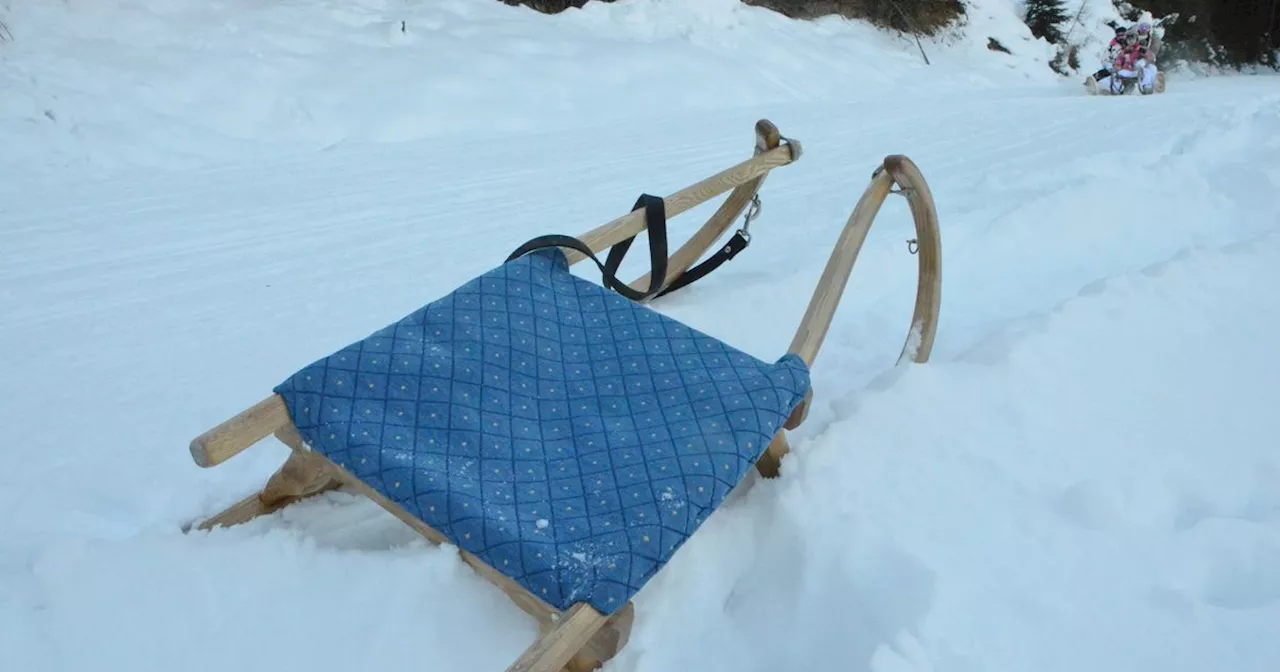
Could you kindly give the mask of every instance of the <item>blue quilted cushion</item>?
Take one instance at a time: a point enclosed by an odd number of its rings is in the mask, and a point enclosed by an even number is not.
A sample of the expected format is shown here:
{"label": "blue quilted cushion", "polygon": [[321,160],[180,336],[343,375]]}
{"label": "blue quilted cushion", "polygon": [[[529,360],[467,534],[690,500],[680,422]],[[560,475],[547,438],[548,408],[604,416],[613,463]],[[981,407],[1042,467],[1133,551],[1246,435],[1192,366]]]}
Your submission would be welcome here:
{"label": "blue quilted cushion", "polygon": [[809,371],[803,360],[790,353],[771,365],[569,272],[564,253],[552,247],[503,264],[376,333],[298,371],[278,387],[305,442],[450,539],[560,610],[584,600],[606,615],[622,607],[661,568],[749,470],[809,388]]}

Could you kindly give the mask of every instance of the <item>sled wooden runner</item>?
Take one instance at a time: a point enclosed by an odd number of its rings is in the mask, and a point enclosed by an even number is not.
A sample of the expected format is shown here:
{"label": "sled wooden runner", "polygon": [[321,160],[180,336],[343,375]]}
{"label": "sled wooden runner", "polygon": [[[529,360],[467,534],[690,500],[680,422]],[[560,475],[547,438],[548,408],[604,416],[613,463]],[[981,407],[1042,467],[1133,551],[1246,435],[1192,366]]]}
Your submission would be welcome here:
{"label": "sled wooden runner", "polygon": [[[842,231],[787,354],[772,366],[726,350],[726,357],[741,359],[745,376],[758,369],[754,379],[764,386],[774,376],[776,424],[761,425],[763,444],[746,443],[762,476],[774,476],[788,448],[784,432],[802,424],[812,397],[806,376],[818,353],[869,227],[896,183],[910,204],[919,247],[919,279],[915,310],[900,360],[928,361],[936,329],[940,294],[940,238],[933,200],[923,176],[908,158],[892,155],[883,161]],[[203,468],[217,465],[272,434],[292,451],[284,464],[261,490],[201,524],[200,529],[238,524],[323,492],[339,488],[366,496],[434,543],[458,543],[416,516],[385,493],[395,494],[381,471],[368,483],[353,472],[361,467],[354,462],[341,465],[305,440],[294,417],[309,417],[299,408],[292,415],[284,394],[308,400],[300,378],[295,375],[294,386],[274,394],[191,441],[190,450],[194,461]],[[541,634],[507,672],[580,672],[597,668],[627,645],[635,610],[630,599],[610,610],[580,600],[558,607],[529,588],[529,577],[509,576],[476,553],[494,554],[490,547],[473,553],[459,546],[460,557],[484,578],[503,590],[519,607],[538,621]],[[726,202],[692,238],[671,256],[663,287],[677,281],[752,202],[768,171],[798,159],[799,145],[782,139],[770,122],[757,123],[757,144],[753,158],[663,199],[670,217],[733,188]],[[595,253],[644,230],[644,212],[636,210],[580,237]],[[566,278],[556,259],[572,264],[586,257],[571,253],[531,254],[505,265],[521,272],[545,272],[557,283],[575,282],[579,293],[587,283]],[[591,296],[673,331],[682,325],[604,290]],[[695,342],[718,348],[719,341],[694,333]],[[647,276],[633,284],[647,287]],[[766,390],[758,385],[751,394]],[[591,598],[602,605],[601,595]]]}
{"label": "sled wooden runner", "polygon": [[[907,198],[917,236],[908,243],[915,245],[918,258],[917,293],[911,322],[898,362],[911,361],[924,364],[930,357],[937,329],[941,297],[941,238],[935,203],[927,183],[917,166],[905,156],[891,154],[873,173],[872,180],[857,203],[840,235],[789,348],[789,352],[799,355],[808,365],[812,366],[833,320],[836,309],[868,232],[887,197],[893,192]],[[776,476],[782,459],[790,450],[784,432],[779,432],[757,464],[758,471],[765,477]],[[784,427],[789,430],[798,427],[807,416],[811,398],[811,392],[795,411]]]}

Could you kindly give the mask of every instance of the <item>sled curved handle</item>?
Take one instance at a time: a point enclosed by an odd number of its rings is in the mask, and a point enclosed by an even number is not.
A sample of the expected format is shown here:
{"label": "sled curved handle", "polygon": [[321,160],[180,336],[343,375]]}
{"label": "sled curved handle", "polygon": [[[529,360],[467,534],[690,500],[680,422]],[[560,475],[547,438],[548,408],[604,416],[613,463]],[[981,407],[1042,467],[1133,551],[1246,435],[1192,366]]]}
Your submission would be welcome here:
{"label": "sled curved handle", "polygon": [[930,356],[937,328],[941,286],[941,243],[937,211],[929,186],[918,167],[905,155],[888,155],[876,170],[870,183],[856,205],[840,235],[789,349],[811,366],[816,358],[864,241],[882,205],[891,193],[900,193],[907,198],[916,230],[919,262],[916,300],[907,339],[897,361],[913,360],[918,363],[926,362]]}

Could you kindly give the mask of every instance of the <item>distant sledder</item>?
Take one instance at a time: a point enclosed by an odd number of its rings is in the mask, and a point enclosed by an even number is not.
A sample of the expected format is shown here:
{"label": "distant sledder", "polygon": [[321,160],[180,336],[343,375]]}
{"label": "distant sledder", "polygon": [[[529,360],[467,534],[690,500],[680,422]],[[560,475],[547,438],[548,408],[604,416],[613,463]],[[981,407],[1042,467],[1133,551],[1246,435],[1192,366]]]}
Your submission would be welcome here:
{"label": "distant sledder", "polygon": [[1085,87],[1092,95],[1129,95],[1135,88],[1143,95],[1163,93],[1165,89],[1164,73],[1160,72],[1156,64],[1156,60],[1161,44],[1150,23],[1142,22],[1133,31],[1119,25],[1115,29],[1115,36],[1110,42],[1104,59],[1109,65],[1086,78]]}

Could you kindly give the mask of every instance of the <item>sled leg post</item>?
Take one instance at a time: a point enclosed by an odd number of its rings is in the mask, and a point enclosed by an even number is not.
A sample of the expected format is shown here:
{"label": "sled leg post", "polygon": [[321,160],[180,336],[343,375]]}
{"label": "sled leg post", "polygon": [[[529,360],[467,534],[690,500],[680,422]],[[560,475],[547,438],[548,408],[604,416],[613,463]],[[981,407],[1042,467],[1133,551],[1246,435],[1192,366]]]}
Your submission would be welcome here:
{"label": "sled leg post", "polygon": [[602,667],[604,663],[614,658],[628,643],[634,622],[635,614],[634,605],[630,603],[613,614],[606,623],[578,653],[573,657],[565,668],[569,672],[591,672]]}
{"label": "sled leg post", "polygon": [[[286,461],[269,479],[261,491],[249,496],[199,525],[199,530],[209,530],[218,526],[231,527],[264,515],[268,515],[298,501],[339,487],[343,481],[327,467],[327,461],[323,457],[294,449]],[[296,432],[291,425],[276,432],[277,437],[287,444],[287,432]]]}
{"label": "sled leg post", "polygon": [[[309,452],[298,451],[294,449],[282,467],[269,479],[260,496],[264,502],[275,504],[286,501],[296,501],[340,486],[343,481],[327,467],[328,460],[320,456]],[[288,433],[297,433],[289,426],[276,432],[277,438],[284,442]]]}
{"label": "sled leg post", "polygon": [[757,461],[756,466],[758,473],[763,477],[768,479],[775,478],[779,475],[781,462],[784,456],[790,452],[790,446],[783,431],[779,431],[775,436],[765,451]]}
{"label": "sled leg post", "polygon": [[586,603],[578,603],[562,614],[552,628],[544,633],[508,668],[506,672],[560,672],[608,621],[606,617]]}

